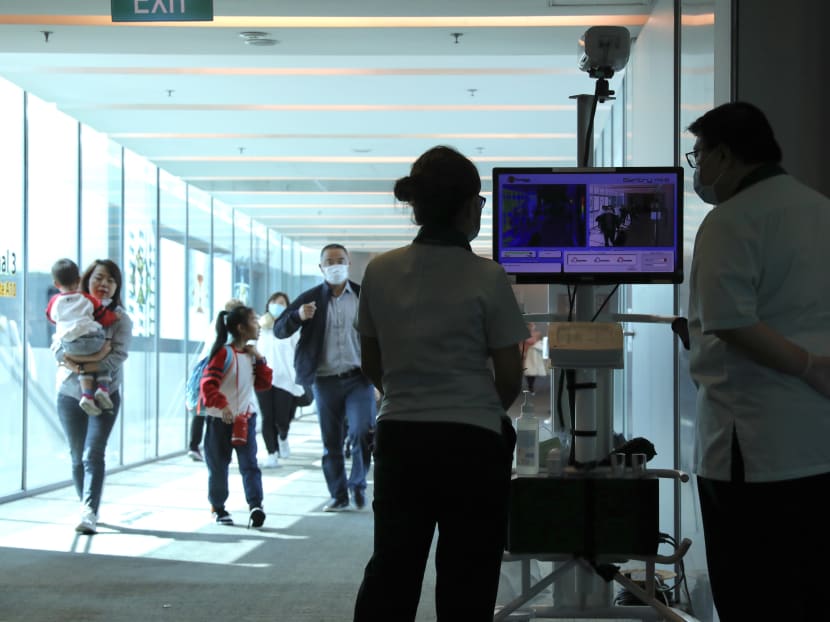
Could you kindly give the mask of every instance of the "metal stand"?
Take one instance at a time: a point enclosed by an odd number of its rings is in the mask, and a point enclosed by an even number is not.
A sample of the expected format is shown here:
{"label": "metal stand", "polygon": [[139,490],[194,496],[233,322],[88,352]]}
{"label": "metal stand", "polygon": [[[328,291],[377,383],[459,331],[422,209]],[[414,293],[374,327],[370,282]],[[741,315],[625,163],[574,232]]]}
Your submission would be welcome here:
{"label": "metal stand", "polygon": [[[578,556],[563,554],[504,554],[503,561],[520,561],[522,570],[522,593],[500,609],[494,616],[494,622],[502,622],[549,586],[569,576],[570,571],[597,574],[609,582],[614,581],[626,589],[645,604],[641,606],[595,606],[587,607],[580,603],[560,606],[533,606],[534,619],[627,618],[637,617],[644,620],[666,620],[670,622],[692,622],[696,620],[684,612],[668,606],[656,596],[656,564],[674,565],[681,560],[691,546],[691,540],[684,538],[672,555],[617,555],[605,554],[598,556],[593,562]],[[645,586],[642,587],[623,574],[614,564],[632,560],[645,562]],[[642,477],[649,478],[670,478],[680,482],[688,482],[689,476],[682,471],[662,469],[647,469]],[[534,560],[554,562],[553,570],[532,584],[530,573],[530,561]]]}

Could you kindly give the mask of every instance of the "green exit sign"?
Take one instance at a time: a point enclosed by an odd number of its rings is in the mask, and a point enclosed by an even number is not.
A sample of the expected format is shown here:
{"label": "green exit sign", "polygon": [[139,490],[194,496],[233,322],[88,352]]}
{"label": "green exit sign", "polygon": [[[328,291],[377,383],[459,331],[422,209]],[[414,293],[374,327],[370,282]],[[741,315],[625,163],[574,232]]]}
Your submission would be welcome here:
{"label": "green exit sign", "polygon": [[159,22],[182,21],[213,21],[213,0],[111,0],[111,13],[113,22]]}

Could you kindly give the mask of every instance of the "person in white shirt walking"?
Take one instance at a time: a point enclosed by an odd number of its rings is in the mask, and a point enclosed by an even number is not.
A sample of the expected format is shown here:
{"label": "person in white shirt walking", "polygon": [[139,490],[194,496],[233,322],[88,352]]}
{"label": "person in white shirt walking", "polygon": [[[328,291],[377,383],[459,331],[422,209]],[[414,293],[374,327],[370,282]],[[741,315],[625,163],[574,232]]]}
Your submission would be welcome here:
{"label": "person in white shirt walking", "polygon": [[265,312],[258,321],[262,329],[257,344],[257,349],[268,361],[273,371],[272,386],[266,390],[257,392],[262,418],[262,436],[268,452],[268,456],[263,466],[268,469],[280,467],[279,458],[286,459],[290,457],[290,450],[288,438],[290,423],[294,419],[297,407],[297,398],[304,394],[304,387],[295,382],[294,358],[296,346],[300,336],[298,332],[285,339],[278,339],[273,332],[274,322],[285,310],[290,303],[288,295],[283,292],[275,292],[268,299]]}

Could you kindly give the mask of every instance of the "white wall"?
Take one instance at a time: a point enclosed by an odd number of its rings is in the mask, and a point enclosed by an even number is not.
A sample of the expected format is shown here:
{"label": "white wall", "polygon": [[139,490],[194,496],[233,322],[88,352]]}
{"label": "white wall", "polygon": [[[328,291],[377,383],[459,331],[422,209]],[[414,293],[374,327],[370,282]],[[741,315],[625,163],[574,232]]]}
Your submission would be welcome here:
{"label": "white wall", "polygon": [[784,166],[792,175],[830,197],[830,177],[827,164],[830,147],[830,123],[827,110],[830,97],[827,60],[830,56],[830,35],[826,32],[830,19],[830,4],[825,0],[801,0],[788,4],[770,0],[735,0],[737,4],[736,34],[737,60],[735,71],[736,99],[749,101],[760,107],[768,116],[784,153]]}

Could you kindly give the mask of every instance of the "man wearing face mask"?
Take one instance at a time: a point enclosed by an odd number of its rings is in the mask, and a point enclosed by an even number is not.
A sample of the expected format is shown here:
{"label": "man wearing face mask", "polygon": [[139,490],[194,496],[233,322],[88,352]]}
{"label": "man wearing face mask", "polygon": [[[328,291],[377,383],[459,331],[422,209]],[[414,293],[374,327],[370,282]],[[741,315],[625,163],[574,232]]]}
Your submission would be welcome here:
{"label": "man wearing face mask", "polygon": [[329,244],[322,249],[319,266],[324,277],[323,283],[302,293],[287,308],[274,323],[273,332],[277,338],[286,338],[301,330],[294,360],[297,385],[312,385],[324,448],[323,471],[331,497],[323,511],[336,512],[348,509],[350,493],[357,510],[366,505],[366,471],[369,465],[362,450],[351,451],[351,471],[346,476],[344,445],[347,427],[349,447],[360,448],[368,445],[369,430],[374,424],[376,407],[374,387],[361,371],[360,342],[356,322],[360,285],[348,279],[349,257],[346,248],[339,244]]}
{"label": "man wearing face mask", "polygon": [[[709,573],[715,605],[721,620],[824,620],[826,606],[817,599],[784,597],[785,594],[822,594],[824,578],[813,562],[830,556],[824,516],[815,506],[830,487],[830,284],[825,274],[830,261],[830,199],[797,182],[780,167],[782,152],[762,111],[750,104],[736,101],[711,110],[688,126],[697,141],[687,158],[694,169],[694,188],[703,201],[716,205],[702,221],[696,238],[689,285],[690,372],[697,387],[697,427],[696,470]],[[772,562],[782,571],[776,574],[776,592],[781,598],[766,598],[754,570]]]}

